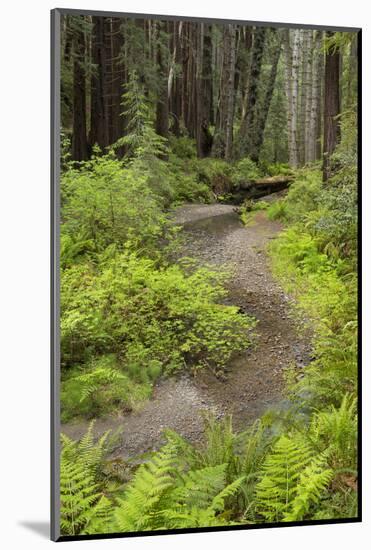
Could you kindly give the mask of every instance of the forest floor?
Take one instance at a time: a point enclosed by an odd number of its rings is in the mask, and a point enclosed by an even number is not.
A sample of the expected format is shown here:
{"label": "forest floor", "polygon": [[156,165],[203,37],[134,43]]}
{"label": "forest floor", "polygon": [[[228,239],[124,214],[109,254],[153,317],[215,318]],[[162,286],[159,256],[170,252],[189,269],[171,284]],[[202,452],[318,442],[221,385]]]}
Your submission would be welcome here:
{"label": "forest floor", "polygon": [[[97,420],[93,430],[98,435],[110,430],[122,429],[113,456],[128,458],[159,447],[163,440],[163,429],[171,428],[195,444],[202,439],[203,430],[202,411],[211,411],[219,418],[232,413],[234,428],[238,431],[244,429],[267,410],[284,408],[288,404],[283,395],[285,367],[293,364],[302,369],[310,360],[309,336],[302,331],[298,321],[292,316],[289,298],[273,278],[266,252],[267,243],[283,229],[280,223],[269,220],[263,211],[257,211],[253,221],[247,227],[243,226],[233,206],[216,204],[208,205],[192,205],[181,206],[175,213],[176,222],[184,226],[183,255],[196,258],[200,263],[215,266],[227,265],[233,272],[228,285],[229,294],[226,303],[238,306],[241,312],[255,317],[258,321],[253,338],[253,346],[233,359],[222,377],[217,378],[211,371],[199,371],[195,376],[185,373],[159,380],[154,389],[152,398],[146,402],[140,411]],[[62,425],[62,432],[78,440],[86,431],[89,421]]]}

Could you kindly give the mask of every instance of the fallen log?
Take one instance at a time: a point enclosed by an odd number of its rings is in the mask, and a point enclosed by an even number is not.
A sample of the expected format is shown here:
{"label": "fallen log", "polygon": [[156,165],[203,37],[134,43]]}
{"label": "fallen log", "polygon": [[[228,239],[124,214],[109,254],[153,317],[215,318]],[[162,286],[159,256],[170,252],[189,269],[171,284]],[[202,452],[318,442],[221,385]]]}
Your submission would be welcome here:
{"label": "fallen log", "polygon": [[261,186],[265,185],[274,186],[280,184],[287,184],[294,180],[294,176],[286,175],[276,175],[278,176],[267,177],[255,180],[252,184],[257,186]]}
{"label": "fallen log", "polygon": [[243,193],[248,195],[248,197],[252,198],[256,198],[273,193],[280,191],[288,187],[289,184],[294,180],[294,176],[286,175],[278,175],[280,176],[267,177],[259,179],[253,181],[245,182],[240,183],[238,190]]}

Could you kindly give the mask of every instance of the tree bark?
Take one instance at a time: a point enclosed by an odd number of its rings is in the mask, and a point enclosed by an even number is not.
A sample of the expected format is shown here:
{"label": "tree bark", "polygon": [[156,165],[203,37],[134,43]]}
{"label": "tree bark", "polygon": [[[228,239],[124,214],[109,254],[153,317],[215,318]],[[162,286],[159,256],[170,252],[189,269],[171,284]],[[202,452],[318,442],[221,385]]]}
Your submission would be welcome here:
{"label": "tree bark", "polygon": [[[118,18],[112,18],[111,21],[111,101],[111,134],[110,139],[111,143],[115,143],[120,138],[124,135],[124,119],[121,114],[123,109],[121,103],[122,103],[122,99],[124,80],[124,72],[121,54],[123,43],[123,37],[121,31],[121,20]],[[115,151],[121,156],[123,153],[122,149]]]}
{"label": "tree bark", "polygon": [[[276,81],[277,71],[281,50],[281,37],[279,36],[273,52],[273,56],[271,62],[271,66],[269,78],[266,86],[266,90],[260,113],[258,113],[255,127],[251,141],[251,148],[250,157],[254,162],[258,162],[262,145],[263,145],[264,132],[268,115]],[[273,30],[274,34],[276,32],[274,28]]]}
{"label": "tree bark", "polygon": [[297,167],[299,163],[298,136],[297,127],[298,129],[298,106],[299,84],[299,44],[300,32],[298,29],[294,29],[292,33],[293,34],[292,57],[291,89],[291,126],[289,150],[289,162],[292,167]]}
{"label": "tree bark", "polygon": [[240,155],[243,156],[250,155],[252,151],[252,145],[255,128],[255,124],[257,116],[257,106],[258,90],[266,33],[266,29],[262,27],[259,27],[254,30],[250,69],[246,102],[246,117],[242,120],[240,130]]}
{"label": "tree bark", "polygon": [[299,149],[299,162],[301,166],[307,162],[308,137],[310,107],[311,85],[311,79],[312,75],[311,68],[312,44],[312,30],[302,30],[302,48],[301,71],[301,82],[300,91],[301,89],[300,102]]}
{"label": "tree bark", "polygon": [[284,69],[285,67],[285,82],[287,105],[287,127],[288,147],[288,151],[289,163],[290,161],[290,149],[292,138],[291,139],[292,124],[291,120],[292,114],[292,83],[291,85],[292,77],[292,52],[290,36],[290,29],[283,29],[283,50],[285,62]]}
{"label": "tree bark", "polygon": [[164,38],[161,36],[162,26],[161,28],[162,23],[160,21],[159,26],[159,31],[157,47],[157,64],[159,84],[156,108],[156,121],[155,125],[156,133],[166,138],[168,137],[168,120],[169,116],[168,101],[168,66],[165,57],[165,50],[163,42]]}
{"label": "tree bark", "polygon": [[171,130],[176,136],[180,137],[182,110],[182,81],[181,76],[177,72],[181,66],[182,62],[182,51],[181,44],[183,28],[183,22],[173,22],[172,35],[172,63],[169,71],[168,84],[169,110],[169,114],[171,118]]}
{"label": "tree bark", "polygon": [[228,97],[226,119],[226,133],[225,156],[226,160],[231,160],[232,156],[233,140],[233,125],[234,113],[235,91],[234,85],[235,77],[236,51],[236,31],[234,25],[228,25],[228,30],[230,45],[230,54],[228,66],[228,78],[227,83]]}
{"label": "tree bark", "polygon": [[307,57],[303,76],[304,78],[303,87],[305,87],[304,124],[304,131],[303,135],[304,141],[304,151],[303,160],[305,164],[309,162],[309,133],[311,113],[312,95],[312,81],[313,75],[312,71],[313,55],[313,31],[309,29],[307,36]]}
{"label": "tree bark", "polygon": [[[340,111],[340,97],[339,74],[339,65],[340,55],[337,48],[331,46],[326,54],[325,67],[324,107],[324,127],[323,162],[323,180],[327,181],[331,174],[330,157],[335,149],[340,137],[340,128],[338,116]],[[332,32],[327,34],[331,36]]]}
{"label": "tree bark", "polygon": [[72,158],[77,161],[86,160],[88,156],[87,125],[86,127],[86,93],[85,70],[85,56],[86,52],[85,41],[85,34],[83,29],[80,27],[75,29],[74,40],[73,84],[73,121],[72,144]]}
{"label": "tree bark", "polygon": [[247,102],[248,92],[249,78],[251,62],[251,53],[253,33],[249,27],[244,27],[240,30],[242,31],[242,36],[241,40],[242,46],[240,49],[240,60],[238,66],[239,71],[240,69],[240,78],[241,100],[241,121],[245,119],[247,112]]}
{"label": "tree bark", "polygon": [[213,145],[213,155],[217,157],[224,158],[228,160],[232,159],[233,139],[233,129],[234,107],[235,100],[234,85],[236,58],[236,32],[235,25],[230,24],[224,27],[223,32],[223,54],[222,69],[220,81],[219,100],[217,122]]}
{"label": "tree bark", "polygon": [[102,149],[109,145],[108,132],[108,121],[104,97],[104,93],[106,62],[106,53],[104,45],[104,17],[93,17],[92,54],[92,61],[94,66],[91,78],[91,115],[90,138],[90,142],[92,146],[96,144]]}
{"label": "tree bark", "polygon": [[321,51],[322,43],[322,31],[317,30],[315,32],[313,56],[312,71],[312,77],[311,94],[308,136],[308,144],[306,162],[314,162],[316,159],[316,152],[317,130],[320,117],[321,84],[321,59],[322,55]]}

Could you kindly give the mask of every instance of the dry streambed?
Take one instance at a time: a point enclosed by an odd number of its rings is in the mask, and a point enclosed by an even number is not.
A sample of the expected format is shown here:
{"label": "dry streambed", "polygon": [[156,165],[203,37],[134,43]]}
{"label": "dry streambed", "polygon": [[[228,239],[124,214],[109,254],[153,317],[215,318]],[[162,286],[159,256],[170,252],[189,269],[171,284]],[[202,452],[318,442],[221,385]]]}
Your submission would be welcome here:
{"label": "dry streambed", "polygon": [[[211,372],[203,371],[194,376],[183,373],[175,377],[160,380],[154,389],[153,396],[139,412],[97,420],[94,428],[97,435],[107,430],[123,429],[113,455],[126,458],[157,448],[163,440],[163,430],[170,427],[194,443],[201,439],[203,430],[202,411],[209,410],[219,417],[232,413],[235,430],[241,430],[267,410],[285,404],[282,396],[284,367],[293,363],[301,367],[308,363],[310,351],[307,338],[298,334],[296,322],[290,315],[289,299],[272,276],[265,250],[268,243],[282,228],[278,222],[269,221],[263,212],[258,212],[253,223],[247,227],[242,226],[233,206],[216,204],[212,205],[187,205],[177,210],[176,221],[183,225],[185,238],[184,255],[195,257],[201,264],[228,265],[233,273],[229,286],[228,302],[240,307],[242,311],[257,318],[259,322],[255,330],[254,344],[250,349],[236,357],[228,367],[225,378],[218,379]],[[88,422],[81,422],[62,426],[62,431],[71,437],[78,438],[86,431]]]}

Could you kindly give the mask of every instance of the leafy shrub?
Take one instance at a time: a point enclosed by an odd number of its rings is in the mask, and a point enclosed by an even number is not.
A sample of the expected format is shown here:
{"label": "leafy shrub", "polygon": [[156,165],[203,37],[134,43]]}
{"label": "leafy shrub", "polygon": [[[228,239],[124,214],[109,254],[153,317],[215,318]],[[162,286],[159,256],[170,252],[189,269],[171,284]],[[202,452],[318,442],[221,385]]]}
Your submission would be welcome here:
{"label": "leafy shrub", "polygon": [[322,176],[320,172],[308,169],[297,170],[295,181],[290,185],[287,196],[285,198],[273,203],[268,210],[268,216],[272,219],[280,219],[287,222],[305,222],[309,213],[317,208],[320,193],[322,186]]}
{"label": "leafy shrub", "polygon": [[233,172],[232,181],[234,186],[238,188],[242,183],[252,182],[261,177],[262,175],[256,163],[251,160],[251,159],[247,157],[242,159],[235,164],[233,168]]}
{"label": "leafy shrub", "polygon": [[188,175],[181,173],[177,173],[175,172],[172,177],[172,187],[174,191],[174,194],[172,202],[173,205],[179,203],[190,202],[207,203],[211,202],[212,196],[211,190],[207,184],[199,182],[194,175]]}
{"label": "leafy shrub", "polygon": [[294,171],[293,170],[288,164],[284,163],[275,163],[273,164],[267,164],[264,168],[264,172],[270,176],[287,175],[293,175]]}
{"label": "leafy shrub", "polygon": [[189,159],[196,158],[196,144],[195,140],[184,136],[176,138],[173,135],[170,139],[170,146],[171,150],[175,156],[181,159]]}
{"label": "leafy shrub", "polygon": [[169,372],[184,365],[196,364],[213,367],[225,365],[233,352],[244,348],[249,344],[248,331],[253,325],[252,319],[239,315],[236,307],[221,305],[220,300],[225,294],[222,284],[226,275],[203,268],[186,273],[177,265],[159,268],[153,260],[141,258],[134,254],[122,253],[105,260],[100,257],[99,268],[90,263],[77,265],[65,270],[62,277],[61,296],[62,319],[61,323],[63,359],[67,363],[86,360],[86,354],[114,352],[120,354],[128,368],[137,366],[141,370],[153,366],[153,360]]}
{"label": "leafy shrub", "polygon": [[[110,413],[116,409],[121,412],[125,410],[131,410],[139,405],[144,400],[149,397],[151,390],[151,380],[153,375],[150,367],[148,379],[134,382],[128,375],[124,374],[116,357],[112,355],[102,356],[91,361],[84,365],[73,368],[62,378],[61,393],[61,418],[63,423],[77,417],[86,417],[93,418]],[[155,377],[159,376],[160,370]],[[143,374],[147,372],[144,369]]]}
{"label": "leafy shrub", "polygon": [[99,252],[112,243],[122,246],[126,243],[131,243],[132,247],[138,248],[145,245],[147,249],[153,248],[159,237],[163,235],[166,222],[157,198],[149,186],[146,176],[141,176],[132,169],[125,168],[124,164],[110,154],[102,157],[95,156],[91,160],[81,163],[78,169],[72,166],[63,176],[61,183],[62,205],[62,237],[65,241],[68,234],[71,243],[79,242],[77,237],[81,234],[82,242],[76,246],[82,248],[88,246]]}
{"label": "leafy shrub", "polygon": [[217,195],[226,193],[232,190],[233,186],[233,168],[231,164],[223,160],[215,158],[206,158],[202,159],[198,159],[194,164],[194,168],[196,172],[198,181],[207,184],[210,189]]}
{"label": "leafy shrub", "polygon": [[272,203],[269,207],[267,211],[267,215],[269,219],[274,220],[279,220],[283,221],[288,218],[287,217],[287,208],[286,203],[284,199],[280,199],[273,202]]}
{"label": "leafy shrub", "polygon": [[243,203],[239,209],[239,213],[242,221],[244,225],[248,225],[254,221],[255,213],[259,211],[266,210],[271,206],[266,201],[260,200],[262,201],[255,201],[251,199],[246,199]]}
{"label": "leafy shrub", "polygon": [[345,392],[353,391],[357,376],[357,344],[356,331],[357,305],[356,294],[356,278],[341,274],[344,268],[342,260],[334,260],[319,250],[317,239],[299,227],[294,226],[283,232],[279,238],[272,243],[273,267],[275,275],[280,278],[286,290],[295,296],[298,313],[310,319],[314,332],[313,346],[316,359],[306,369],[306,376],[298,383],[302,394],[306,393],[324,403],[334,403],[339,405]]}

